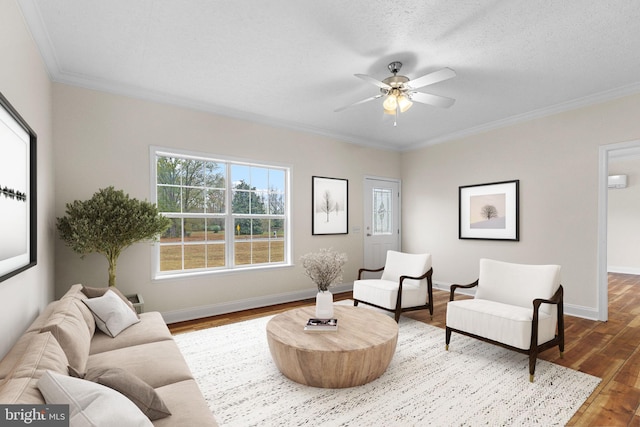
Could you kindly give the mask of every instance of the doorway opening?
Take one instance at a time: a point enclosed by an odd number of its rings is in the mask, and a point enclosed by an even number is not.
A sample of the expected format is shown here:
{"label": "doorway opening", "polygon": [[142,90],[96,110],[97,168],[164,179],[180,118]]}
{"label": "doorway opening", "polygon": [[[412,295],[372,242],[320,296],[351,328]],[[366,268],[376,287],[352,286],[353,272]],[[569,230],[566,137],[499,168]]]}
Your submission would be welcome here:
{"label": "doorway opening", "polygon": [[608,321],[608,225],[609,207],[608,182],[610,159],[614,158],[617,159],[634,156],[640,156],[640,140],[631,141],[606,145],[599,148],[599,181],[598,204],[598,266],[597,270],[598,278],[598,320],[604,321]]}

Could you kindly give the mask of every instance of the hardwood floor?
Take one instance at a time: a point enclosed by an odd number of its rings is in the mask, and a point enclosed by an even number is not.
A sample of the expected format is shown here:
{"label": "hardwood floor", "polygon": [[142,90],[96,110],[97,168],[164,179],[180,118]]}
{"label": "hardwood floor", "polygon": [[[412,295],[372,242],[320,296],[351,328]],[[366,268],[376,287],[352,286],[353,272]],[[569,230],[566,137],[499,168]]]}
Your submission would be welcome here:
{"label": "hardwood floor", "polygon": [[[558,349],[554,348],[541,353],[539,358],[603,378],[601,383],[569,422],[569,426],[640,426],[640,276],[620,274],[609,274],[609,322],[598,322],[565,315],[565,349],[564,358],[560,360]],[[313,299],[233,313],[169,325],[170,330],[175,334],[213,327],[279,313],[299,306],[313,304]],[[446,306],[449,296],[448,292],[434,290],[434,319],[430,319],[427,311],[408,312],[406,316],[441,328],[445,327]],[[333,296],[338,300],[351,298],[351,292]]]}

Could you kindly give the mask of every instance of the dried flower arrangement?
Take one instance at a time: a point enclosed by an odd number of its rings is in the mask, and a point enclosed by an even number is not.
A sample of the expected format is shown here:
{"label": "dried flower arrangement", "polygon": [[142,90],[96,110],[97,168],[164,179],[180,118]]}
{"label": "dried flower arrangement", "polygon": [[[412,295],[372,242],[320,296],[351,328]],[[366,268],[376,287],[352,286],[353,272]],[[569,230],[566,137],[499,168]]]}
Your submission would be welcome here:
{"label": "dried flower arrangement", "polygon": [[330,286],[342,282],[343,267],[347,260],[346,253],[339,253],[330,248],[322,248],[319,252],[309,253],[300,258],[307,275],[317,286],[319,291],[323,292],[327,291]]}

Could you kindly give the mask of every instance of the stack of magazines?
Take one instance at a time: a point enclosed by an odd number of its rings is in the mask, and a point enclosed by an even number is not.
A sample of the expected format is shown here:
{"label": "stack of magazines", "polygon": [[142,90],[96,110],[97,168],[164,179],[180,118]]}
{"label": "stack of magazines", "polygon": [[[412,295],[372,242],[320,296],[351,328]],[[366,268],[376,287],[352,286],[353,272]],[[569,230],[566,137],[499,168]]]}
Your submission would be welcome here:
{"label": "stack of magazines", "polygon": [[337,319],[334,318],[330,319],[324,319],[310,318],[305,326],[304,331],[337,331],[338,328]]}

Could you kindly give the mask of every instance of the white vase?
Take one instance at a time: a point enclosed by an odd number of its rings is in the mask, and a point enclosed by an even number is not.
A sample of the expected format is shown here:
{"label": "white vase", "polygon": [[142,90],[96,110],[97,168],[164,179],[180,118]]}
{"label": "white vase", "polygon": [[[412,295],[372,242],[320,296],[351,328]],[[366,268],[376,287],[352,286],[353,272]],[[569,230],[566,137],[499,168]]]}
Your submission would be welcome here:
{"label": "white vase", "polygon": [[319,291],[316,296],[316,317],[320,319],[328,319],[333,318],[333,294],[329,291]]}

